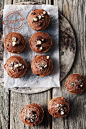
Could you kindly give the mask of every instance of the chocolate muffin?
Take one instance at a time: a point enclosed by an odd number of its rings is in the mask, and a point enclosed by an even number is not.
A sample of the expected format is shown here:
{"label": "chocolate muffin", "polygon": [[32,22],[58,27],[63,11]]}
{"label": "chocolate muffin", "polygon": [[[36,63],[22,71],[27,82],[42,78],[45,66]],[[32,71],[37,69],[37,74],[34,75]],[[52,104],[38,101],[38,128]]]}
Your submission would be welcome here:
{"label": "chocolate muffin", "polygon": [[69,114],[70,108],[69,104],[65,98],[61,97],[56,97],[58,98],[54,98],[49,102],[48,109],[49,114],[56,118],[61,118],[67,116]]}
{"label": "chocolate muffin", "polygon": [[73,94],[82,94],[83,92],[86,88],[86,80],[81,74],[75,73],[76,74],[71,74],[67,79],[65,83],[65,87],[67,88],[68,92],[72,93]]}
{"label": "chocolate muffin", "polygon": [[12,32],[10,33],[5,37],[4,42],[4,46],[7,51],[11,53],[15,53],[15,54],[19,53],[23,51],[26,45],[26,42],[24,36],[19,33],[15,32]]}
{"label": "chocolate muffin", "polygon": [[30,126],[34,126],[38,125],[43,121],[44,115],[44,111],[42,107],[38,104],[33,103],[28,105],[27,105],[21,110],[20,115],[22,120],[24,124],[26,124]]}
{"label": "chocolate muffin", "polygon": [[31,67],[33,74],[37,75],[41,77],[46,76],[51,73],[52,69],[53,69],[53,65],[52,60],[48,57],[50,56],[40,55],[36,55],[32,61],[31,62]]}
{"label": "chocolate muffin", "polygon": [[46,33],[42,32],[38,32],[34,34],[33,34],[30,39],[29,43],[32,50],[36,52],[41,54],[42,53],[47,52],[52,46],[52,40],[50,36]]}
{"label": "chocolate muffin", "polygon": [[29,15],[28,20],[28,24],[32,29],[37,31],[46,29],[48,27],[50,20],[50,18],[48,14],[45,10],[41,9],[36,9],[32,11]]}
{"label": "chocolate muffin", "polygon": [[14,56],[16,55],[12,56],[8,59],[7,60],[4,66],[5,69],[8,75],[13,78],[20,78],[21,77],[26,73],[27,69],[27,64],[25,60],[21,57],[19,56]]}

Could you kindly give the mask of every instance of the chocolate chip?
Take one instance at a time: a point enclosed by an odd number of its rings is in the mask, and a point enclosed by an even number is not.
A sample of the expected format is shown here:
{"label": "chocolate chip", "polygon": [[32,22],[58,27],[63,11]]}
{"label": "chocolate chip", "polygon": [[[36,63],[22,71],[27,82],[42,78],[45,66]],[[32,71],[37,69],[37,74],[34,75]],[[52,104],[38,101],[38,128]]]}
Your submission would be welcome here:
{"label": "chocolate chip", "polygon": [[37,13],[34,12],[31,14],[35,15]]}
{"label": "chocolate chip", "polygon": [[62,111],[59,109],[58,112],[59,113]]}
{"label": "chocolate chip", "polygon": [[9,44],[6,45],[9,46]]}
{"label": "chocolate chip", "polygon": [[27,118],[26,116],[25,120],[26,122]]}
{"label": "chocolate chip", "polygon": [[18,46],[20,43],[18,40],[17,42]]}
{"label": "chocolate chip", "polygon": [[36,112],[35,111],[31,111],[31,114],[36,114]]}
{"label": "chocolate chip", "polygon": [[22,69],[18,69],[18,72],[22,71],[20,70]]}
{"label": "chocolate chip", "polygon": [[10,67],[13,67],[14,65],[15,64],[11,64]]}
{"label": "chocolate chip", "polygon": [[35,126],[36,126],[36,123],[32,124]]}
{"label": "chocolate chip", "polygon": [[76,89],[79,89],[81,87],[77,86],[76,85]]}
{"label": "chocolate chip", "polygon": [[41,44],[37,44],[39,45],[36,45],[36,47],[41,47]]}
{"label": "chocolate chip", "polygon": [[39,22],[38,25],[41,26],[42,24],[42,22]]}
{"label": "chocolate chip", "polygon": [[30,120],[30,118],[27,119]]}
{"label": "chocolate chip", "polygon": [[57,115],[57,113],[54,114]]}
{"label": "chocolate chip", "polygon": [[42,38],[42,36],[38,36],[37,39],[37,40],[41,40]]}

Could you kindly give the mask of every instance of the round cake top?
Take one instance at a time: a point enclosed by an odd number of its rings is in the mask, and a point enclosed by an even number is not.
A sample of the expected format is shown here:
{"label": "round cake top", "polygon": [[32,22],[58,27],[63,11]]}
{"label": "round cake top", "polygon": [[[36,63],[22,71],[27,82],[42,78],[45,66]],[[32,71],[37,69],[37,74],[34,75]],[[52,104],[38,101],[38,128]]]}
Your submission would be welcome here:
{"label": "round cake top", "polygon": [[42,32],[38,32],[34,34],[33,34],[30,39],[30,42],[29,43],[32,50],[38,53],[43,53],[50,49],[52,45],[52,40],[50,36],[46,33]]}
{"label": "round cake top", "polygon": [[29,14],[28,21],[29,26],[34,30],[38,31],[41,30],[45,30],[43,29],[47,28],[48,24],[49,26],[50,18],[46,11],[42,9],[36,9],[34,10]]}
{"label": "round cake top", "polygon": [[36,55],[32,61],[31,62],[31,66],[33,73],[34,74],[39,76],[42,75],[40,76],[45,76],[49,74],[52,70],[53,69],[53,65],[52,61],[49,56],[41,55]]}
{"label": "round cake top", "polygon": [[22,121],[26,124],[28,124],[30,126],[35,126],[41,123],[44,117],[44,111],[42,107],[38,104],[33,103],[28,105],[27,105],[22,109],[20,113]]}
{"label": "round cake top", "polygon": [[14,56],[16,55],[12,56],[8,59],[7,60],[4,66],[5,69],[10,77],[14,78],[18,78],[24,75],[27,69],[27,64],[25,60],[21,57],[19,56]]}
{"label": "round cake top", "polygon": [[86,79],[80,74],[71,74],[67,79],[65,83],[65,85],[68,91],[72,93],[78,94],[82,94],[82,93],[86,88]]}
{"label": "round cake top", "polygon": [[4,43],[5,49],[9,52],[14,53],[18,53],[22,51],[23,51],[24,47],[25,49],[26,44],[24,36],[23,37],[20,33],[14,32],[9,33],[6,37],[5,36]]}
{"label": "round cake top", "polygon": [[59,118],[67,116],[69,114],[70,108],[69,104],[65,98],[62,97],[58,97],[53,99],[49,102],[48,109],[48,110],[50,114],[51,115],[56,118]]}

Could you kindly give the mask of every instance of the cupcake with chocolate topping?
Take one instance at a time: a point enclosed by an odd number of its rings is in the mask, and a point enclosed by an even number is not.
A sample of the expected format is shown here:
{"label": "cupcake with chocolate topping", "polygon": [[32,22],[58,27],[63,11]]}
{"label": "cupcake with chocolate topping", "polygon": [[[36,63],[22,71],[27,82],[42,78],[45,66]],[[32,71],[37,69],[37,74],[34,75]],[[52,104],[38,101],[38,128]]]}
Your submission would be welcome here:
{"label": "cupcake with chocolate topping", "polygon": [[32,61],[31,62],[31,67],[33,74],[34,74],[41,77],[46,76],[50,74],[53,68],[53,63],[49,56],[41,55],[36,55]]}
{"label": "cupcake with chocolate topping", "polygon": [[49,102],[48,109],[49,114],[56,118],[61,118],[67,116],[69,114],[70,108],[69,104],[65,98],[61,97],[56,97],[58,98],[54,98]]}
{"label": "cupcake with chocolate topping", "polygon": [[27,69],[27,64],[25,60],[21,57],[19,56],[14,56],[16,55],[12,56],[8,59],[7,60],[4,66],[5,69],[8,75],[13,78],[20,78],[21,77],[26,73]]}
{"label": "cupcake with chocolate topping", "polygon": [[38,104],[33,103],[28,105],[27,105],[21,110],[20,115],[22,120],[24,124],[26,124],[30,126],[34,126],[38,125],[43,121],[44,115],[44,111],[42,107]]}
{"label": "cupcake with chocolate topping", "polygon": [[50,36],[46,33],[42,32],[38,32],[34,34],[33,34],[30,39],[29,44],[30,44],[30,48],[34,51],[41,54],[42,53],[47,52],[52,46],[52,40]]}
{"label": "cupcake with chocolate topping", "polygon": [[32,29],[37,31],[46,29],[48,27],[50,20],[50,18],[48,14],[45,10],[41,9],[36,9],[32,11],[29,15],[28,20],[28,24]]}
{"label": "cupcake with chocolate topping", "polygon": [[67,88],[68,92],[72,93],[73,94],[82,94],[83,92],[86,88],[86,80],[81,74],[75,73],[76,74],[71,74],[67,79],[65,83],[65,87]]}
{"label": "cupcake with chocolate topping", "polygon": [[19,33],[15,32],[12,32],[10,33],[5,37],[4,42],[4,46],[7,51],[11,53],[15,53],[15,54],[19,53],[23,51],[26,45],[26,42],[24,36]]}

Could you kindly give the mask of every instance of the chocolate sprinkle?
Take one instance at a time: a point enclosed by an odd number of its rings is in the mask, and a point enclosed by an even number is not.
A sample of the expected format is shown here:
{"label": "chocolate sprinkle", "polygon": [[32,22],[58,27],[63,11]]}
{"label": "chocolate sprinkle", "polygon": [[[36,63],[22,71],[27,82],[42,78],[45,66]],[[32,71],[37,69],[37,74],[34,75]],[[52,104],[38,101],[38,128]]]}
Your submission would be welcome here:
{"label": "chocolate sprinkle", "polygon": [[37,13],[34,12],[31,14],[35,15]]}
{"label": "chocolate sprinkle", "polygon": [[39,45],[36,45],[36,47],[41,47],[41,44],[37,44]]}
{"label": "chocolate sprinkle", "polygon": [[20,70],[22,69],[18,69],[18,72],[22,71]]}

